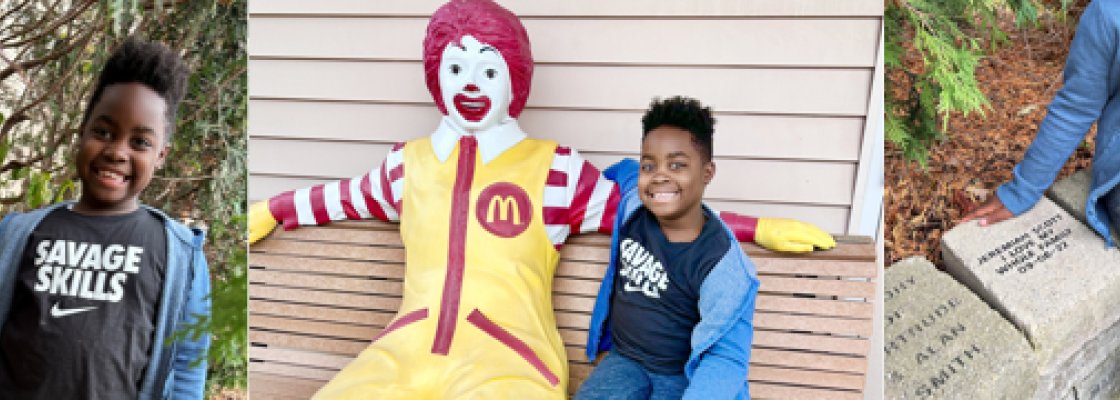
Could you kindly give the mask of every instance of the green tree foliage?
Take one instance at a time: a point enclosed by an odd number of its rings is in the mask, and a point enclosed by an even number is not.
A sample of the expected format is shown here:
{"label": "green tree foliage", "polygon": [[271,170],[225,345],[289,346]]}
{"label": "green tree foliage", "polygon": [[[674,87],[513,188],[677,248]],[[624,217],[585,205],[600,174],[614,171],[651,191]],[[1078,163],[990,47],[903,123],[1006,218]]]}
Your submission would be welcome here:
{"label": "green tree foliage", "polygon": [[213,316],[185,334],[212,334],[214,339],[209,359],[211,383],[226,387],[244,387],[247,379],[246,287],[247,263],[243,239],[246,208],[247,122],[247,19],[246,0],[4,0],[0,2],[0,214],[37,208],[54,202],[76,199],[81,188],[70,160],[76,149],[78,124],[100,68],[119,42],[130,35],[161,41],[178,50],[193,72],[186,98],[180,107],[176,133],[166,162],[140,200],[208,230],[207,257],[211,265]]}
{"label": "green tree foliage", "polygon": [[[1041,3],[1030,0],[891,0],[886,5],[884,22],[886,55],[884,61],[887,72],[885,96],[886,108],[885,122],[887,139],[909,160],[917,161],[925,168],[930,147],[943,137],[952,112],[970,113],[981,112],[989,105],[975,78],[975,71],[985,51],[1007,41],[1008,35],[998,27],[999,12],[1014,12],[1018,24],[1036,24]],[[909,67],[902,62],[911,47],[921,58],[917,67]],[[1063,11],[1069,1],[1062,0]]]}

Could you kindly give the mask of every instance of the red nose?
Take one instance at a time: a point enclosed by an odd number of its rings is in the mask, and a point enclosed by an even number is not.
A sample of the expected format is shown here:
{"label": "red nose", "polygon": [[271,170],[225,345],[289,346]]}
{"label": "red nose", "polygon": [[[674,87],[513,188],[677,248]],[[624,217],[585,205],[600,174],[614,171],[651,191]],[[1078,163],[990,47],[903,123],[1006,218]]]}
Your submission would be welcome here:
{"label": "red nose", "polygon": [[477,92],[481,90],[476,86],[477,85],[472,84],[469,84],[465,86],[464,91],[471,92]]}

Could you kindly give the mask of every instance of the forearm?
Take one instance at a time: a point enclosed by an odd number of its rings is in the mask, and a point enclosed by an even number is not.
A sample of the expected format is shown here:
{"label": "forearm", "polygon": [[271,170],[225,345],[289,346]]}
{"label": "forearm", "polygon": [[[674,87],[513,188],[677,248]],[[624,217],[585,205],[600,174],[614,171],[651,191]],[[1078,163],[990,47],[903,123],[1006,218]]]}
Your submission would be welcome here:
{"label": "forearm", "polygon": [[274,218],[283,225],[285,229],[291,229],[301,225],[322,225],[333,221],[375,218],[384,221],[396,221],[398,206],[390,190],[382,190],[390,185],[383,185],[380,170],[376,169],[369,173],[349,180],[333,182],[283,193],[269,200],[269,210]]}
{"label": "forearm", "polygon": [[1064,86],[1054,98],[1033,142],[1024,155],[1023,161],[1014,168],[1014,179],[999,188],[998,195],[1001,202],[1008,210],[1017,215],[1029,210],[1041,197],[1046,189],[1050,187],[1064,163],[1077,148],[1094,122],[1098,120],[1110,96],[1109,81],[1117,48],[1116,27],[1101,15],[1100,4],[1093,4],[1083,15],[1076,35],[1071,45],[1064,73]]}
{"label": "forearm", "polygon": [[1053,183],[1065,162],[1079,146],[1091,126],[1099,116],[1101,104],[1086,101],[1066,92],[1061,92],[1054,101],[1047,116],[1041,124],[1035,139],[1024,155],[1023,159],[1013,170],[1013,179],[999,188],[997,193],[1001,201],[1008,210],[1017,215],[1024,213],[1035,205],[1045,192]]}
{"label": "forearm", "polygon": [[756,217],[747,216],[725,211],[717,213],[719,217],[733,233],[739,242],[755,242],[759,219]]}

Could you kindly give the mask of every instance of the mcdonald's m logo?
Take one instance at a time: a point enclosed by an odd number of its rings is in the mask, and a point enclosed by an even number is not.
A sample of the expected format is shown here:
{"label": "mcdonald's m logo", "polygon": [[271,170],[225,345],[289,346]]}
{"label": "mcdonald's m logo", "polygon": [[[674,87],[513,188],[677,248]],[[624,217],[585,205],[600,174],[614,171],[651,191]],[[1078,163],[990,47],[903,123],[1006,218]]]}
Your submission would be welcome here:
{"label": "mcdonald's m logo", "polygon": [[476,218],[482,227],[494,235],[509,238],[516,237],[526,230],[532,221],[533,211],[533,205],[525,191],[518,186],[508,182],[497,182],[486,187],[480,194],[475,204]]}
{"label": "mcdonald's m logo", "polygon": [[503,221],[507,220],[507,216],[511,214],[514,225],[521,225],[521,219],[519,213],[519,208],[515,198],[512,196],[501,197],[499,194],[491,197],[488,208],[487,217],[486,222],[493,225],[495,212],[496,208],[499,212],[499,219]]}

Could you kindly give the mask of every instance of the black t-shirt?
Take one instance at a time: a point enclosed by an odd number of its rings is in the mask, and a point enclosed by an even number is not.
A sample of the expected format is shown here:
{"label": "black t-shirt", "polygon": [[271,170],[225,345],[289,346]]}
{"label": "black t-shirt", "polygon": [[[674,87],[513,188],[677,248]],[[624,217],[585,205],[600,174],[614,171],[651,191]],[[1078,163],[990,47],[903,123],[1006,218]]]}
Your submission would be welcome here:
{"label": "black t-shirt", "polygon": [[656,219],[646,208],[641,207],[622,229],[619,239],[619,250],[610,313],[614,349],[621,354],[638,362],[651,372],[659,374],[681,374],[691,352],[690,343],[692,330],[700,320],[698,305],[700,289],[710,271],[726,254],[731,244],[717,217],[705,210],[706,222],[701,233],[694,241],[687,243],[674,243],[667,240]]}
{"label": "black t-shirt", "polygon": [[0,399],[135,399],[153,346],[154,327],[166,267],[167,241],[163,222],[144,208],[124,215],[102,216],[83,215],[61,207],[47,215],[31,234],[20,263],[11,309],[0,334]]}

